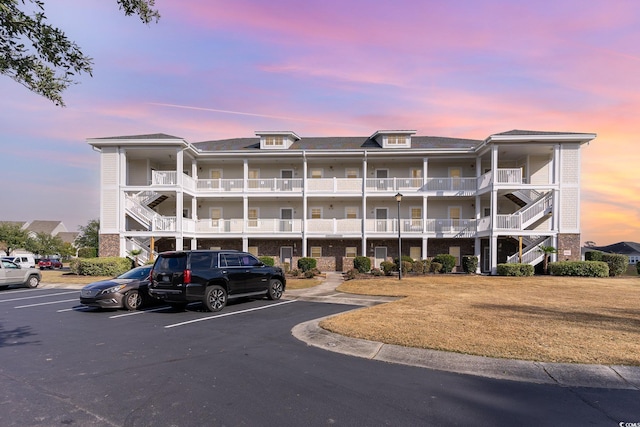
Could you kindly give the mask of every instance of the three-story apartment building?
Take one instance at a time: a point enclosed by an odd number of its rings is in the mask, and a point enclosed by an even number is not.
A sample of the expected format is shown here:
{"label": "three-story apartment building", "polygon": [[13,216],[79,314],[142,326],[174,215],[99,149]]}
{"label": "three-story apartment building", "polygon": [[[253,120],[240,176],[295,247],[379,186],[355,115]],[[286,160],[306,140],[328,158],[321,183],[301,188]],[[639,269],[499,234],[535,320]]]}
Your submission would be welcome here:
{"label": "three-story apartment building", "polygon": [[347,270],[356,255],[371,257],[374,266],[398,256],[398,250],[414,259],[429,258],[441,253],[453,254],[459,262],[463,255],[478,255],[482,272],[494,273],[498,263],[513,262],[539,263],[542,259],[541,245],[556,247],[560,259],[580,260],[580,158],[582,145],[596,138],[594,133],[511,131],[492,135],[483,140],[419,136],[409,130],[381,130],[368,137],[301,137],[290,131],[263,131],[252,137],[190,143],[181,138],[160,134],[87,139],[101,154],[100,201],[100,256],[126,256],[133,248],[143,251],[139,259],[147,259],[155,252],[176,249],[237,249],[274,257],[278,263],[295,266],[298,257],[317,257],[321,269]]}

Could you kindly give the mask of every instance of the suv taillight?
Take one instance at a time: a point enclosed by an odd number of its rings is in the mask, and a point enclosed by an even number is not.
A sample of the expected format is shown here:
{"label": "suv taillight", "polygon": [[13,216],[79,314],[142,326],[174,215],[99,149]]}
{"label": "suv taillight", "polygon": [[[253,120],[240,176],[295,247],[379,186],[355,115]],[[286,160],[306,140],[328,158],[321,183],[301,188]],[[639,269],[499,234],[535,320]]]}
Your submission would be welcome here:
{"label": "suv taillight", "polygon": [[183,271],[183,283],[186,284],[190,284],[191,280],[191,270],[187,269]]}

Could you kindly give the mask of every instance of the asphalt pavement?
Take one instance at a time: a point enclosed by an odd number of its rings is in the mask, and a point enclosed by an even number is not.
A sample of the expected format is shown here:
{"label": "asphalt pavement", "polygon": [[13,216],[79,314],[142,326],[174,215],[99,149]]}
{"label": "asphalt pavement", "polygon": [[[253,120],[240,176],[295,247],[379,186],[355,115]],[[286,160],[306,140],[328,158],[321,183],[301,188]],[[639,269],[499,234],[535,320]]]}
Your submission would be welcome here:
{"label": "asphalt pavement", "polygon": [[[640,367],[613,365],[573,364],[538,362],[494,358],[434,350],[412,348],[347,337],[321,329],[318,324],[325,318],[319,318],[296,325],[292,330],[293,336],[309,345],[330,351],[352,356],[387,362],[490,378],[544,384],[553,384],[568,387],[577,387],[640,390]],[[395,297],[364,296],[344,293],[335,290],[343,281],[343,275],[338,272],[327,272],[326,277],[320,285],[305,289],[287,290],[284,295],[284,299],[368,307],[396,300]],[[39,287],[46,288],[52,287],[81,288],[83,285],[53,284],[42,283]]]}

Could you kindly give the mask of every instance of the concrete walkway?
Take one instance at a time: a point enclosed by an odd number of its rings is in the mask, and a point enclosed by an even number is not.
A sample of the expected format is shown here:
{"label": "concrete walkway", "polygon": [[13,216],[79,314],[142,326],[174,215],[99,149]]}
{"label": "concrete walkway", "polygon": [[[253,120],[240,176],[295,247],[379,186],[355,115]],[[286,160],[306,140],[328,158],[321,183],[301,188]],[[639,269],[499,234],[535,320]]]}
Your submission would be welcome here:
{"label": "concrete walkway", "polygon": [[[640,390],[640,367],[600,365],[567,364],[523,361],[474,356],[441,351],[410,348],[359,339],[350,338],[329,332],[319,327],[319,323],[324,319],[317,319],[294,326],[291,333],[300,340],[312,346],[357,357],[472,375],[501,379],[574,387],[584,387]],[[284,298],[318,302],[370,306],[398,299],[396,298],[354,295],[338,292],[335,288],[344,280],[341,273],[329,272],[321,284],[312,288],[285,291]]]}

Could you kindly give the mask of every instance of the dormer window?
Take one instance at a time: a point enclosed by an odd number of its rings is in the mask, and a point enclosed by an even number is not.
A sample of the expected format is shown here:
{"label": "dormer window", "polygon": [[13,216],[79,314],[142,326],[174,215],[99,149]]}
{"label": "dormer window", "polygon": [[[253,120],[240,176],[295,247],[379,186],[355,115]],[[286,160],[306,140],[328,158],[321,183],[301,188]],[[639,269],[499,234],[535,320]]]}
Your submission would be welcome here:
{"label": "dormer window", "polygon": [[386,137],[386,141],[387,145],[392,146],[403,146],[407,145],[407,136],[405,135],[387,135]]}
{"label": "dormer window", "polygon": [[256,132],[256,135],[260,137],[260,149],[286,149],[290,147],[294,142],[300,139],[294,132],[286,131],[265,131],[263,132]]}
{"label": "dormer window", "polygon": [[267,136],[265,139],[265,145],[271,147],[280,147],[284,146],[284,138],[281,136]]}
{"label": "dormer window", "polygon": [[411,136],[415,134],[415,131],[409,130],[387,130],[385,131],[378,131],[371,136],[370,139],[374,140],[383,148],[411,148]]}

